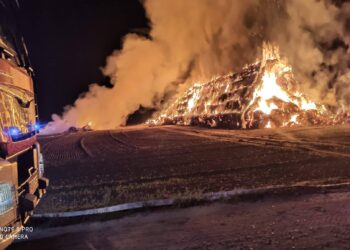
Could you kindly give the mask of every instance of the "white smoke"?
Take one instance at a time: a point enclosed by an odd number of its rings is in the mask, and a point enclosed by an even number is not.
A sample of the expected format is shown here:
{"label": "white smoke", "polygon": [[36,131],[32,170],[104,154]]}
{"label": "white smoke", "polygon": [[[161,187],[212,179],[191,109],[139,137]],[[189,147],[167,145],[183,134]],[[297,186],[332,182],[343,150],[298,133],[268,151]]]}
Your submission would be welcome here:
{"label": "white smoke", "polygon": [[[339,93],[339,89],[349,89],[348,76],[338,77],[347,73],[347,59],[342,48],[331,52],[319,45],[330,46],[333,40],[337,38],[350,42],[344,31],[344,24],[347,20],[346,15],[350,10],[347,4],[337,8],[329,2],[313,0],[291,0],[287,1],[263,0],[247,0],[243,1],[221,0],[214,1],[210,0],[145,0],[144,6],[151,25],[149,37],[129,33],[124,39],[122,49],[109,56],[103,73],[111,78],[111,82],[114,86],[110,89],[93,84],[87,93],[77,99],[73,106],[66,108],[62,116],[53,115],[53,120],[43,133],[61,132],[71,126],[81,127],[89,123],[96,129],[109,129],[125,124],[128,116],[141,106],[161,109],[163,98],[179,91],[181,86],[187,86],[197,81],[206,81],[215,76],[237,70],[244,64],[254,62],[259,53],[262,41],[269,40],[279,44],[281,51],[287,57],[301,79],[306,91],[312,94],[315,99],[323,99],[328,95],[333,103],[337,101],[345,104],[350,94]],[[333,91],[329,91],[329,82],[333,79]],[[327,70],[332,64],[333,71]],[[325,71],[320,65],[327,68]]]}

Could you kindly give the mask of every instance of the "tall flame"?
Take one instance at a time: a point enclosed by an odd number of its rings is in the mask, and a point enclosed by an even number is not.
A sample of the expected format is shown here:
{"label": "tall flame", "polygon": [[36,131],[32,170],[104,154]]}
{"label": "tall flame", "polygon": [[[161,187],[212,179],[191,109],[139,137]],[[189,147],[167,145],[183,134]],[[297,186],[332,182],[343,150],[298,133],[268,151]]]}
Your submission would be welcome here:
{"label": "tall flame", "polygon": [[335,116],[323,105],[317,104],[305,96],[300,89],[300,85],[293,75],[292,68],[287,62],[286,58],[281,58],[278,46],[268,43],[263,43],[262,56],[260,62],[246,66],[240,74],[231,74],[217,78],[207,83],[196,83],[166,109],[161,112],[159,116],[155,119],[148,121],[149,124],[168,124],[196,125],[203,124],[209,126],[224,126],[233,128],[272,127],[280,127],[300,125],[331,124],[336,120]]}
{"label": "tall flame", "polygon": [[[298,85],[294,84],[295,82],[291,66],[288,65],[286,59],[280,57],[279,48],[275,45],[267,43],[263,43],[263,48],[261,70],[262,79],[257,79],[257,85],[255,88],[252,99],[248,106],[256,106],[253,111],[260,111],[269,116],[273,110],[283,110],[282,104],[294,104],[294,109],[298,113],[294,114],[289,110],[290,116],[289,120],[286,120],[278,126],[286,126],[295,124],[299,124],[298,119],[299,115],[302,111],[315,110],[317,113],[321,106],[317,107],[316,103],[308,99],[297,90]],[[265,127],[272,127],[272,122],[269,117]],[[280,106],[276,104],[280,102]]]}

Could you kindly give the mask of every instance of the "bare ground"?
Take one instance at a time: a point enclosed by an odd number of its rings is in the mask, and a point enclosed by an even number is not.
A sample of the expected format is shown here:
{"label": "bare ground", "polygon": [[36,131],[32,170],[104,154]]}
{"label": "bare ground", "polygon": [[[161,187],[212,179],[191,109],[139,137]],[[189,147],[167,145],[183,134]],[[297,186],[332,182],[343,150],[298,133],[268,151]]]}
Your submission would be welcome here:
{"label": "bare ground", "polygon": [[[50,179],[51,185],[37,212],[43,213],[86,209],[142,200],[199,196],[204,193],[231,190],[238,188],[257,188],[283,186],[350,183],[350,126],[251,130],[226,130],[170,126],[153,128],[140,126],[110,131],[100,131],[40,137],[46,164],[46,174]],[[350,245],[350,199],[349,184],[341,188],[316,190],[303,189],[283,195],[277,192],[249,199],[239,199],[183,208],[168,208],[132,213],[117,219],[111,217],[106,221],[86,222],[52,229],[53,222],[36,225],[33,234],[29,235],[31,241],[17,242],[10,249],[295,249],[348,249]]]}
{"label": "bare ground", "polygon": [[46,174],[50,179],[50,187],[47,194],[39,206],[38,213],[76,210],[106,206],[142,200],[198,196],[204,193],[231,190],[238,188],[253,188],[278,185],[288,185],[314,183],[333,183],[348,182],[350,178],[350,126],[248,130],[224,130],[174,126],[152,127],[137,126],[118,130],[89,132],[40,137],[46,165]]}

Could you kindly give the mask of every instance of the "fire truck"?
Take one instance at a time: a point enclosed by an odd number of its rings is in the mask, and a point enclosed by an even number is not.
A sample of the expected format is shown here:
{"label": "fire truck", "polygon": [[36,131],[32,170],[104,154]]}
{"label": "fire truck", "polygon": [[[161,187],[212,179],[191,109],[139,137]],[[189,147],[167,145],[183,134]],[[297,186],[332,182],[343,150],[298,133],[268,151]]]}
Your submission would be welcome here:
{"label": "fire truck", "polygon": [[36,136],[38,131],[37,120],[37,110],[36,106],[33,82],[33,74],[24,40],[19,31],[17,19],[20,9],[18,1],[14,0],[1,0],[0,3],[0,250],[9,245],[23,230],[23,226],[27,223],[38,203],[45,193],[48,185],[48,179],[44,178],[43,162]]}

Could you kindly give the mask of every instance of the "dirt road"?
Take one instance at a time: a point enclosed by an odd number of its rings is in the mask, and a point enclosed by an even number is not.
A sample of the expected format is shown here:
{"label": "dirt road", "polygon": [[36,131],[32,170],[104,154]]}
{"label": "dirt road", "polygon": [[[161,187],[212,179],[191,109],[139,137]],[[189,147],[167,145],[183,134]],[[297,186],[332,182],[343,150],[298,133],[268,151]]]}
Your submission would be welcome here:
{"label": "dirt road", "polygon": [[349,249],[350,243],[350,195],[349,190],[338,190],[330,193],[268,198],[255,201],[235,203],[216,203],[205,206],[200,206],[178,209],[167,209],[150,212],[143,212],[119,219],[102,222],[89,223],[42,230],[35,229],[33,234],[28,236],[34,240],[15,244],[10,249],[72,249],[77,250],[84,249],[295,249]]}

